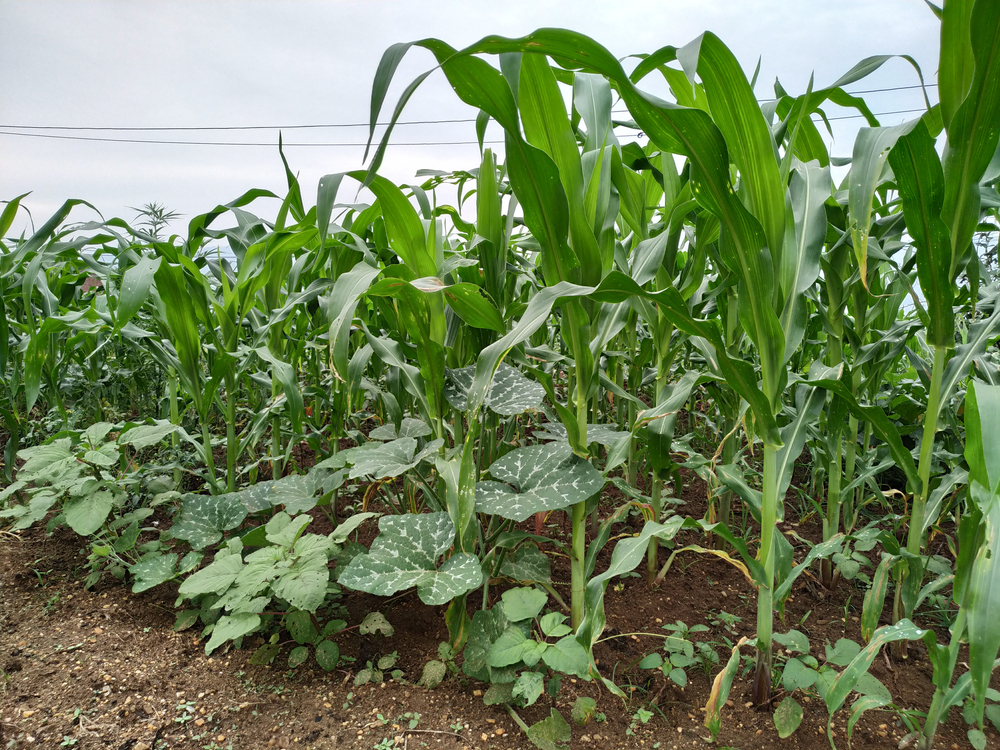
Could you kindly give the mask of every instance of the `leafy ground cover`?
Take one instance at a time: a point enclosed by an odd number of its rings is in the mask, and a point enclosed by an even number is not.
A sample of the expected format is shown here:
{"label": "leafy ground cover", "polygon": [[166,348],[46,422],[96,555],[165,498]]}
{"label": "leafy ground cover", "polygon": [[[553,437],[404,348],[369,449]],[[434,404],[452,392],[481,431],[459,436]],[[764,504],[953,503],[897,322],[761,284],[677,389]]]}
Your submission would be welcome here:
{"label": "leafy ground cover", "polygon": [[[441,613],[410,594],[390,603],[369,595],[353,594],[346,601],[350,621],[359,623],[371,611],[382,611],[395,632],[391,638],[348,631],[336,638],[347,661],[334,674],[312,664],[291,671],[285,667],[289,644],[273,666],[252,665],[250,648],[207,657],[197,631],[175,632],[174,595],[159,588],[136,594],[110,583],[88,592],[79,588],[80,571],[87,561],[75,536],[62,530],[52,538],[33,530],[5,543],[2,581],[3,734],[13,747],[160,747],[368,748],[395,746],[442,748],[523,748],[525,738],[503,707],[482,705],[482,683],[452,676],[431,691],[415,683],[448,635]],[[707,627],[691,637],[725,659],[728,643],[753,633],[753,589],[733,566],[710,556],[695,556],[650,590],[644,578],[626,578],[606,594],[610,637],[594,649],[598,664],[613,673],[630,695],[625,703],[591,683],[568,678],[557,700],[547,699],[524,713],[527,720],[540,720],[555,706],[569,715],[578,696],[595,700],[594,717],[584,727],[571,722],[571,747],[709,747],[702,721],[715,667],[698,662],[686,669],[687,684],[682,687],[656,670],[639,667],[656,649],[663,625],[681,621],[690,628]],[[826,710],[814,698],[803,702],[802,729],[786,740],[779,740],[771,716],[753,709],[748,685],[734,690],[717,746],[750,749],[787,741],[800,748],[828,748]],[[851,587],[827,596],[816,586],[802,582],[787,605],[786,620],[808,634],[816,655],[845,637],[860,643],[859,602],[864,593]],[[897,708],[920,710],[931,682],[927,653],[918,645],[901,665],[878,659],[871,672],[892,690]],[[852,733],[854,747],[895,748],[909,731],[895,710],[865,713]],[[354,687],[355,676],[366,663],[396,652],[402,677]],[[965,723],[954,715],[938,735],[943,747],[965,742]],[[691,513],[704,506],[705,487],[695,478],[683,495]],[[806,538],[821,538],[821,527],[809,519],[797,529]],[[556,565],[555,579],[568,581],[568,567]]]}

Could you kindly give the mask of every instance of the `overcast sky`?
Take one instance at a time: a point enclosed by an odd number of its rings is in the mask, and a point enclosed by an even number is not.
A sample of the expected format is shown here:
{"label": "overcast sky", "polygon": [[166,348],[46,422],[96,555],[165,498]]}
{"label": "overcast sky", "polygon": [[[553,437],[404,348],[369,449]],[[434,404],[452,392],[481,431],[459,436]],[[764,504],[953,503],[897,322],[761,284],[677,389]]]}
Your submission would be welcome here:
{"label": "overcast sky", "polygon": [[[791,94],[802,93],[813,71],[817,87],[831,83],[866,55],[910,54],[918,61],[928,82],[936,81],[939,25],[922,0],[667,0],[606,2],[435,0],[161,2],[0,1],[0,200],[31,191],[25,202],[39,225],[67,198],[84,198],[109,216],[135,219],[131,207],[155,201],[183,214],[185,221],[258,186],[285,195],[284,175],[277,152],[278,129],[210,131],[41,130],[22,126],[57,126],[77,128],[272,126],[367,123],[372,80],[382,52],[392,43],[436,36],[459,48],[491,33],[517,37],[542,26],[568,27],[591,36],[619,57],[687,43],[707,29],[722,37],[750,74],[761,57],[757,97],[771,97],[776,76]],[[467,169],[479,165],[476,145],[407,146],[403,143],[475,141],[475,125],[469,122],[398,127],[381,172],[397,182],[413,182],[417,169]],[[363,143],[368,132],[362,127],[283,130],[290,166],[298,173],[307,202],[314,203],[316,182],[322,175],[362,167],[362,146],[292,146],[303,143]],[[451,91],[441,73],[435,73],[415,94],[403,115],[405,120],[444,120],[476,116]],[[854,91],[916,85],[916,73],[905,61],[893,60],[872,76],[847,88]],[[919,89],[865,94],[876,114],[922,106]],[[402,87],[434,63],[428,52],[414,49],[401,66],[388,101],[393,106]],[[54,139],[37,135],[122,139],[260,143],[264,146],[175,145]],[[832,153],[847,157],[861,119],[836,120]],[[916,114],[884,115],[882,125],[896,124]],[[256,213],[273,218],[277,205],[257,204]],[[94,216],[79,208],[72,216],[83,220]],[[855,114],[831,107],[830,116]]]}

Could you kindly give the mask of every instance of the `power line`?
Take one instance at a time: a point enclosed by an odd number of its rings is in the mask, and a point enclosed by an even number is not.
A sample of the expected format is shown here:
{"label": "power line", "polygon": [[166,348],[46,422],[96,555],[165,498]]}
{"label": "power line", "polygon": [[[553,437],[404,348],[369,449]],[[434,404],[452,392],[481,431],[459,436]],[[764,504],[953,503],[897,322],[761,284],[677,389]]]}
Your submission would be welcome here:
{"label": "power line", "polygon": [[[0,128],[47,130],[96,131],[144,132],[183,131],[226,131],[261,130],[329,129],[369,127],[370,123],[341,123],[337,124],[262,125],[220,126],[187,126],[169,127],[163,126],[151,127],[75,126],[53,126],[0,124]],[[459,118],[455,119],[399,121],[395,125],[427,125],[476,122],[476,118]],[[377,123],[377,125],[385,126],[390,123]]]}
{"label": "power line", "polygon": [[[240,142],[173,140],[118,138],[111,138],[92,136],[78,136],[0,131],[0,135],[79,141],[116,143],[129,143],[167,145],[235,146],[274,147],[275,142]],[[367,144],[356,142],[331,142],[307,143],[283,143],[283,147],[351,147],[364,148]],[[479,145],[479,140],[428,142],[392,142],[393,146],[434,146]],[[484,144],[500,144],[502,140],[484,141]]]}
{"label": "power line", "polygon": [[[189,140],[138,139],[134,138],[114,138],[94,136],[77,136],[46,133],[34,133],[16,132],[0,130],[0,136],[9,136],[93,142],[165,145],[181,145],[243,147],[266,147],[273,148],[274,142],[193,141]],[[478,140],[453,141],[393,142],[392,146],[428,147],[441,146],[480,145]],[[354,142],[329,142],[307,143],[282,143],[287,147],[365,148],[366,143]],[[877,113],[873,113],[875,117],[927,111],[923,108],[912,108]],[[827,117],[827,121],[858,119],[866,116],[862,114]],[[491,145],[503,143],[503,140],[491,140],[482,142]],[[612,114],[621,115],[630,113],[612,111]],[[622,125],[627,128],[640,129],[636,126]]]}
{"label": "power line", "polygon": [[[79,126],[0,124],[0,128],[26,130],[84,131],[105,132],[180,132],[203,131],[243,131],[268,130],[331,129],[364,128],[371,127],[369,122],[352,123],[289,124],[283,125],[238,125],[216,126]],[[456,118],[435,120],[410,120],[396,122],[397,126],[475,123],[477,118]],[[846,92],[851,95],[920,89],[921,85],[911,85]],[[377,126],[386,126],[391,123],[379,122]],[[774,99],[760,99],[760,103]],[[627,114],[627,112],[613,112],[613,114]],[[845,117],[827,119],[850,119]],[[938,86],[933,83],[925,86]],[[245,145],[240,142],[232,145]]]}
{"label": "power line", "polygon": [[[877,113],[873,113],[874,117],[879,117],[897,114],[902,114],[918,112],[927,112],[926,108],[922,107],[916,108],[897,110]],[[865,117],[865,115],[859,114],[854,115],[830,117],[825,118],[830,121],[836,120],[855,119]]]}

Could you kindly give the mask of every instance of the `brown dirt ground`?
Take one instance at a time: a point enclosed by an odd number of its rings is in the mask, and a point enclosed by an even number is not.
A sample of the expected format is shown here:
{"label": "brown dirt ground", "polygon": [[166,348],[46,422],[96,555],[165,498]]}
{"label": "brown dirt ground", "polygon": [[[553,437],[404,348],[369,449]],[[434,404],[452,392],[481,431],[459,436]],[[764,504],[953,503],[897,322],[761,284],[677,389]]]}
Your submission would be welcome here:
{"label": "brown dirt ground", "polygon": [[[135,595],[125,586],[104,582],[93,592],[83,591],[81,541],[64,527],[49,538],[39,529],[0,538],[0,748],[57,748],[143,750],[154,748],[229,750],[244,748],[403,750],[509,750],[532,747],[503,708],[484,706],[478,694],[485,686],[463,678],[451,678],[432,692],[412,684],[447,636],[442,609],[423,606],[412,592],[388,601],[352,591],[344,597],[352,625],[372,610],[382,610],[397,631],[390,641],[375,642],[352,631],[336,636],[344,656],[355,657],[397,651],[406,680],[353,688],[353,664],[328,674],[311,662],[295,670],[284,670],[283,654],[269,667],[248,664],[254,646],[206,657],[197,630],[174,633],[173,590],[168,586]],[[573,728],[572,747],[677,750],[711,745],[702,724],[711,675],[692,667],[686,689],[669,686],[659,673],[638,670],[635,664],[661,642],[640,633],[662,633],[661,623],[707,624],[719,609],[742,618],[730,639],[755,631],[753,590],[737,569],[714,557],[683,553],[660,586],[651,589],[642,578],[624,578],[607,589],[608,632],[594,652],[601,669],[632,696],[625,704],[593,682],[566,679],[557,701],[545,696],[520,714],[529,725],[557,706],[566,717],[577,695],[593,696],[607,720]],[[780,746],[811,750],[826,750],[826,711],[820,700],[803,698],[805,717],[797,733],[780,742],[768,712],[754,710],[749,703],[749,680],[736,679],[717,746],[746,750]],[[825,643],[844,637],[860,640],[858,620],[863,593],[847,581],[825,598],[804,575],[787,606],[786,626],[776,623],[778,633],[794,626],[806,631],[819,656]],[[901,707],[926,710],[931,694],[931,668],[922,644],[911,644],[908,659],[899,665],[880,657],[871,671],[888,686]],[[853,748],[895,748],[906,731],[894,712],[870,711],[854,730]],[[705,514],[705,485],[685,473],[682,513],[698,518]],[[958,710],[938,732],[937,748],[969,747]],[[654,717],[628,734],[634,712],[655,701]],[[565,513],[550,516],[548,532],[569,534]],[[846,710],[836,716],[835,740],[846,748]],[[728,658],[720,627],[695,639],[719,641],[720,660]],[[568,582],[568,563],[556,557],[554,580]],[[818,527],[806,523],[797,529],[805,538],[816,538]],[[409,714],[420,714],[416,729],[408,732]],[[1000,748],[996,732],[988,732],[990,747]],[[470,608],[482,605],[479,596],[469,595]],[[606,566],[611,544],[597,566]]]}

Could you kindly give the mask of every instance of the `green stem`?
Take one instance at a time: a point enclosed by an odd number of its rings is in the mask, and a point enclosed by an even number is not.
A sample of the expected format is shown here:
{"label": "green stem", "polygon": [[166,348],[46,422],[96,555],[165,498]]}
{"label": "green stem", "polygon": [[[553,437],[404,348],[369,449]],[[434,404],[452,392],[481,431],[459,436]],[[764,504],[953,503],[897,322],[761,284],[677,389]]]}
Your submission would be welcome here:
{"label": "green stem", "polygon": [[571,569],[571,623],[574,630],[578,629],[582,621],[584,613],[584,599],[586,583],[584,572],[585,568],[586,546],[586,509],[587,501],[582,501],[572,505],[572,546]]}
{"label": "green stem", "polygon": [[[178,387],[177,374],[174,368],[170,367],[167,374],[168,386],[169,416],[171,424],[176,425],[180,425],[180,420],[178,404]],[[182,479],[182,474],[180,468],[174,468],[173,475],[175,489],[180,490]],[[179,447],[179,437],[176,432],[171,435],[171,445],[175,452]]]}
{"label": "green stem", "polygon": [[[841,453],[843,445],[842,434],[837,434],[834,438],[835,444],[833,455],[830,460],[828,472],[827,505],[827,515],[823,522],[823,540],[826,541],[833,537],[839,531],[841,506],[841,491],[843,471],[841,461]],[[833,588],[833,566],[831,560],[825,559],[821,562],[822,584],[828,589]]]}
{"label": "green stem", "polygon": [[920,485],[914,498],[910,521],[907,548],[911,554],[918,555],[922,547],[923,526],[926,502],[930,492],[930,476],[934,442],[939,414],[943,373],[948,351],[942,347],[935,347],[935,352],[927,408],[925,413],[924,426],[918,470]]}
{"label": "green stem", "polygon": [[236,470],[237,444],[235,431],[236,409],[235,378],[229,375],[226,379],[227,439],[227,492],[234,492],[236,488],[235,474]]}
{"label": "green stem", "polygon": [[[655,536],[650,539],[647,549],[647,568],[648,580],[651,584],[655,579],[658,572],[658,557],[659,539]],[[659,523],[661,514],[661,496],[663,481],[654,472],[652,476],[651,506],[652,512],[652,521]]]}
{"label": "green stem", "polygon": [[202,432],[204,460],[206,465],[207,477],[209,483],[213,494],[218,494],[219,487],[217,483],[211,436],[206,415],[206,418],[202,419]]}
{"label": "green stem", "polygon": [[[281,471],[279,464],[279,457],[282,453],[281,444],[281,424],[279,415],[275,414],[272,418],[271,471],[272,469],[271,479],[280,479]],[[272,384],[271,389],[272,401],[277,397],[280,391],[280,385],[275,376],[272,376]]]}
{"label": "green stem", "polygon": [[949,668],[948,679],[944,686],[936,687],[923,729],[920,746],[921,750],[931,750],[937,726],[944,717],[948,707],[945,701],[947,690],[951,686],[951,681],[957,661],[962,634],[965,628],[966,609],[964,606],[960,608],[954,624],[951,629],[951,637],[949,647]]}
{"label": "green stem", "polygon": [[777,490],[776,461],[777,446],[765,444],[763,451],[763,479],[761,521],[761,542],[758,558],[764,570],[765,582],[758,590],[757,635],[757,658],[753,694],[754,703],[760,707],[770,700],[770,678],[772,659],[774,556],[774,535],[779,499]]}

